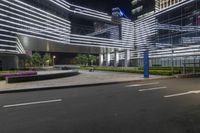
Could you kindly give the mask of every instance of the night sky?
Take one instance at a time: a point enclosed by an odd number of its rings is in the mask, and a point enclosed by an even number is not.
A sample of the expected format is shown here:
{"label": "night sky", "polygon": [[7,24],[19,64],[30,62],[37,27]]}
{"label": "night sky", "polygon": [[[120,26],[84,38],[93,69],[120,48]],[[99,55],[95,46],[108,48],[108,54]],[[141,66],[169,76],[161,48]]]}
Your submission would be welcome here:
{"label": "night sky", "polygon": [[[131,1],[133,0],[70,0],[72,3],[84,6],[85,7],[86,7],[97,10],[105,12],[111,14],[112,10],[112,8],[119,7],[120,7],[120,8],[128,17],[128,18],[132,19],[133,17],[132,13],[131,15],[131,11],[134,7],[131,5]],[[143,4],[145,9],[144,12],[148,12],[148,11],[152,10],[154,4],[153,0],[143,0],[142,3]]]}
{"label": "night sky", "polygon": [[97,10],[105,12],[111,14],[112,10],[112,8],[116,7],[120,7],[125,13],[128,17],[131,17],[131,11],[132,7],[131,4],[131,0],[70,0],[72,3],[84,6],[85,7],[91,8]]}

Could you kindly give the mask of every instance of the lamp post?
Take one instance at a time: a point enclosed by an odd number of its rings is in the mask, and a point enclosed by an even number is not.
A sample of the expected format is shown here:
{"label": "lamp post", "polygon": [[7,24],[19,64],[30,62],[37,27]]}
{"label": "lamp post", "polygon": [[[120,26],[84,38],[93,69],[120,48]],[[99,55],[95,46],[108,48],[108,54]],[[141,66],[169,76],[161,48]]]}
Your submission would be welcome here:
{"label": "lamp post", "polygon": [[56,57],[54,54],[53,59],[53,67],[55,65],[55,61]]}

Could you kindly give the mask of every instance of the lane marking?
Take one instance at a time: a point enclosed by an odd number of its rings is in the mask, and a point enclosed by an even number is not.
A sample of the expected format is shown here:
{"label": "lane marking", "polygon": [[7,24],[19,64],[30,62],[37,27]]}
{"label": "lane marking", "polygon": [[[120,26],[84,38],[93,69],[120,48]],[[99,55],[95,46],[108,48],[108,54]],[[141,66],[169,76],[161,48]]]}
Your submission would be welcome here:
{"label": "lane marking", "polygon": [[60,102],[63,100],[61,99],[57,99],[55,100],[41,101],[34,102],[24,103],[16,104],[8,105],[4,105],[3,108],[5,108],[15,107],[22,106],[33,105],[40,104],[51,103]]}
{"label": "lane marking", "polygon": [[128,87],[137,87],[141,86],[154,85],[159,84],[159,82],[155,82],[151,83],[141,84],[136,84],[125,86]]}
{"label": "lane marking", "polygon": [[137,90],[141,92],[146,91],[151,91],[155,90],[166,89],[168,87],[155,87],[157,88],[153,88],[143,89]]}
{"label": "lane marking", "polygon": [[163,96],[166,98],[175,97],[184,95],[193,94],[199,94],[200,92],[200,90],[196,90],[198,91],[190,91],[182,93],[180,93],[169,95]]}

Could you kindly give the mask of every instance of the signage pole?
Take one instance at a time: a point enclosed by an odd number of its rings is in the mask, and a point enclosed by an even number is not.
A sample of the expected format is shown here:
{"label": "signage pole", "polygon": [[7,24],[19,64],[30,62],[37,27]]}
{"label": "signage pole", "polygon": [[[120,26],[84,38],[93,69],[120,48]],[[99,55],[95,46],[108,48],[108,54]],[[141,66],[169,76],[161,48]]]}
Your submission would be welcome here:
{"label": "signage pole", "polygon": [[144,78],[149,78],[149,53],[147,49],[144,53]]}

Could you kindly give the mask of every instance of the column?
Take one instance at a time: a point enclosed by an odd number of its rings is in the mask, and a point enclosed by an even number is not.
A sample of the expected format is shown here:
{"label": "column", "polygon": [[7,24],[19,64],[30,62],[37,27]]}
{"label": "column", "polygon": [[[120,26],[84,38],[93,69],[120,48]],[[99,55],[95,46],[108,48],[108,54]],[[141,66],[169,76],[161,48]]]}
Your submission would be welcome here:
{"label": "column", "polygon": [[119,61],[119,53],[117,49],[115,51],[115,58],[114,63],[114,67],[118,67]]}
{"label": "column", "polygon": [[99,55],[99,65],[100,67],[103,66],[103,54],[101,52]]}
{"label": "column", "polygon": [[106,65],[107,67],[110,66],[110,53],[108,49],[107,48],[106,55]]}
{"label": "column", "polygon": [[127,49],[125,51],[125,66],[123,67],[129,67],[130,61],[130,55],[131,57],[130,51],[131,50]]}

